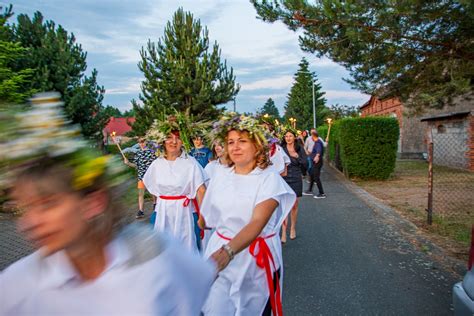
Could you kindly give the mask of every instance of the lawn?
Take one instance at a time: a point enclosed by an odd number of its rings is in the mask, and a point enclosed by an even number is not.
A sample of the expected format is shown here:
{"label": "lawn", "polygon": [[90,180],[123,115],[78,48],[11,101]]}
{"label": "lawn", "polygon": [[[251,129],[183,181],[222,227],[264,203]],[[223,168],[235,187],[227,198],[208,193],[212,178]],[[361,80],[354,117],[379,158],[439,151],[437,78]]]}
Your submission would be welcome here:
{"label": "lawn", "polygon": [[427,225],[428,177],[428,163],[424,161],[406,160],[397,160],[394,174],[387,181],[373,181],[353,179],[354,182],[395,209],[403,216],[412,222],[438,244],[448,250],[454,255],[463,259],[467,258],[471,227],[474,222],[474,172],[438,166],[434,166],[433,195],[433,225]]}

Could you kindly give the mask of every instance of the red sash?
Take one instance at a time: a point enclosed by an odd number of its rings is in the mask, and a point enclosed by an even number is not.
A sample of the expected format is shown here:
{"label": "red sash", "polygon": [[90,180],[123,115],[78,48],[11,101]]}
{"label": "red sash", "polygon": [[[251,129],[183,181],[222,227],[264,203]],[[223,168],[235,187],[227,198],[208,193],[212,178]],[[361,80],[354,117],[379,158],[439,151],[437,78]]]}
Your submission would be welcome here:
{"label": "red sash", "polygon": [[[161,195],[158,197],[164,200],[179,200],[184,199],[183,206],[185,207],[189,206],[190,202],[192,201],[193,204],[199,219],[200,215],[200,209],[196,199],[190,199],[186,196],[183,195],[179,196],[167,196]],[[200,236],[202,240],[204,237],[204,231],[202,230],[200,230]]]}
{"label": "red sash", "polygon": [[[257,266],[265,270],[269,292],[272,311],[274,316],[282,316],[283,314],[282,310],[281,293],[280,284],[278,275],[279,274],[275,273],[276,283],[276,291],[274,288],[273,276],[272,275],[270,262],[276,272],[276,266],[274,261],[273,256],[266,242],[266,239],[276,236],[274,233],[264,237],[259,236],[250,244],[249,249],[250,254],[255,258]],[[216,231],[217,235],[222,239],[230,241],[232,239],[225,236]]]}

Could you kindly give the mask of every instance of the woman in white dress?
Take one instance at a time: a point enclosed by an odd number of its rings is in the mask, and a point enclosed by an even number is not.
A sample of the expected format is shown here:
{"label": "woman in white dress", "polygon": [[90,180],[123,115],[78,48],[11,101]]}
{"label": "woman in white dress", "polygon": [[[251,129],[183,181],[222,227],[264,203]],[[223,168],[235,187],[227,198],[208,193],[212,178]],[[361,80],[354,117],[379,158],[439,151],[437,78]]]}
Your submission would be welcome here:
{"label": "woman in white dress", "polygon": [[224,148],[221,142],[216,140],[215,142],[214,140],[211,148],[214,159],[209,162],[204,169],[209,181],[212,178],[217,168],[222,166],[226,166],[224,158]]}
{"label": "woman in white dress", "polygon": [[[195,214],[199,217],[199,208],[205,192],[205,173],[197,161],[183,150],[183,141],[181,134],[190,135],[189,131],[182,131],[185,127],[180,124],[174,124],[173,119],[169,119],[165,122],[158,122],[152,127],[153,131],[147,134],[149,138],[163,145],[164,151],[163,155],[159,157],[150,165],[143,178],[144,184],[150,193],[158,197],[155,209],[156,215],[154,228],[160,231],[168,231],[189,249],[196,252],[200,247],[200,240],[196,240],[195,227]],[[167,131],[166,139],[162,133],[158,133],[160,137],[156,137],[156,129]]]}
{"label": "woman in white dress", "polygon": [[23,135],[13,142],[1,144],[0,164],[2,176],[6,174],[4,167],[8,165],[9,175],[2,185],[8,185],[12,198],[24,212],[19,221],[19,227],[39,250],[15,263],[0,273],[0,315],[199,315],[214,276],[213,266],[163,236],[144,227],[136,228],[124,225],[123,220],[125,216],[118,201],[123,194],[123,180],[126,176],[120,163],[114,164],[112,159],[91,151],[87,144],[76,141],[76,133],[62,126],[63,118],[54,106],[62,104],[56,101],[48,109],[49,101],[59,97],[46,95],[33,101],[37,103],[47,102],[43,107],[35,105],[22,119],[36,118],[17,127],[15,135]]}
{"label": "woman in white dress", "polygon": [[281,225],[295,201],[295,194],[277,173],[265,171],[269,163],[267,142],[263,135],[264,131],[255,119],[243,116],[232,116],[226,115],[219,123],[214,125],[214,133],[224,139],[225,155],[229,168],[217,168],[210,182],[203,204],[202,213],[204,224],[215,228],[215,232],[211,237],[205,251],[205,257],[210,257],[216,262],[219,273],[203,310],[204,315],[271,315],[282,315],[281,298],[281,280],[283,267],[280,238],[278,233]]}

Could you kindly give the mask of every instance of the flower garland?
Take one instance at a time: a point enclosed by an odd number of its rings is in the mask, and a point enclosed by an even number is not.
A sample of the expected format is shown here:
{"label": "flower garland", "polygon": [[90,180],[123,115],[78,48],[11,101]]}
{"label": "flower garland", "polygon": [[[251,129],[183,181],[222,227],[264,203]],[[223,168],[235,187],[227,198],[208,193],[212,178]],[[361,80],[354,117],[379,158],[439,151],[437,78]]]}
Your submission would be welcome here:
{"label": "flower garland", "polygon": [[73,169],[73,188],[77,190],[85,189],[91,186],[100,178],[108,185],[113,186],[121,184],[128,178],[122,163],[110,156],[103,156],[80,136],[80,129],[69,124],[61,109],[63,104],[58,93],[43,93],[34,96],[31,100],[31,109],[20,113],[4,112],[0,114],[0,187],[6,187],[10,186],[17,173],[23,170],[27,170],[29,166],[44,158],[50,158],[56,163],[64,165]]}
{"label": "flower garland", "polygon": [[259,122],[259,120],[253,117],[244,115],[240,115],[234,112],[225,112],[217,122],[213,123],[212,129],[208,137],[213,141],[218,141],[223,143],[225,140],[229,131],[234,130],[243,131],[247,131],[251,138],[256,138],[267,148],[279,140],[272,136],[270,132]]}
{"label": "flower garland", "polygon": [[147,132],[144,138],[155,144],[155,151],[158,156],[164,151],[163,144],[170,134],[174,132],[178,132],[184,148],[187,153],[192,149],[191,142],[193,138],[207,134],[207,132],[210,126],[210,123],[205,121],[194,121],[193,115],[189,114],[189,109],[185,112],[181,112],[175,111],[174,115],[170,115],[164,120],[155,120],[151,127]]}

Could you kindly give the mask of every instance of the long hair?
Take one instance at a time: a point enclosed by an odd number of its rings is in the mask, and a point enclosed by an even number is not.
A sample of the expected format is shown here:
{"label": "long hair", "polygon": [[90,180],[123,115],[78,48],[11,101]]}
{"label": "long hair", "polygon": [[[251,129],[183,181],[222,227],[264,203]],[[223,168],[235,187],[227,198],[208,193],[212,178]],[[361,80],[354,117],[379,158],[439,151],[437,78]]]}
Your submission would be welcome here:
{"label": "long hair", "polygon": [[285,136],[288,132],[294,135],[295,139],[294,143],[295,151],[298,152],[302,149],[300,148],[304,148],[304,145],[299,137],[292,132],[291,131],[287,131],[283,136],[281,141],[281,145],[287,152],[287,143],[285,139]]}

